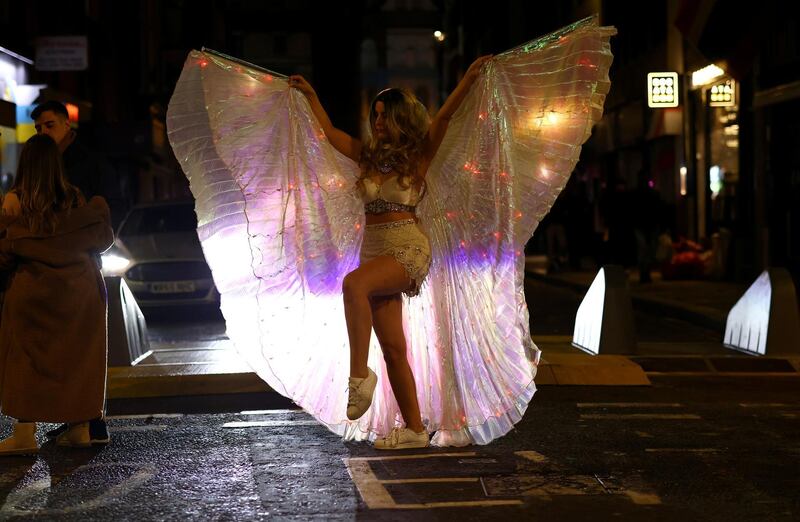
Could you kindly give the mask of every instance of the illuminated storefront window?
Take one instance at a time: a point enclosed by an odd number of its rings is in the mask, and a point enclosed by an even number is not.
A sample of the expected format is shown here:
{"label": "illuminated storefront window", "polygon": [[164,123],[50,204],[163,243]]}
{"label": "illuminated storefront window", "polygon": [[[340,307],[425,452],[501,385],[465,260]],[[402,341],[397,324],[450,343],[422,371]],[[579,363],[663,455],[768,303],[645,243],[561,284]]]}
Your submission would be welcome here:
{"label": "illuminated storefront window", "polygon": [[695,167],[698,174],[696,189],[698,197],[697,201],[698,235],[707,238],[724,228],[730,228],[736,217],[735,213],[740,169],[739,160],[739,108],[737,96],[737,83],[718,68],[704,68],[693,73],[693,85],[697,87],[691,91],[695,137]]}
{"label": "illuminated storefront window", "polygon": [[26,85],[28,69],[34,62],[7,49],[0,47],[0,103],[10,106],[10,110],[2,110],[3,116],[0,120],[0,190],[4,191],[8,189],[16,171],[19,145],[34,133],[32,122],[28,122],[29,108],[38,95],[40,86]]}

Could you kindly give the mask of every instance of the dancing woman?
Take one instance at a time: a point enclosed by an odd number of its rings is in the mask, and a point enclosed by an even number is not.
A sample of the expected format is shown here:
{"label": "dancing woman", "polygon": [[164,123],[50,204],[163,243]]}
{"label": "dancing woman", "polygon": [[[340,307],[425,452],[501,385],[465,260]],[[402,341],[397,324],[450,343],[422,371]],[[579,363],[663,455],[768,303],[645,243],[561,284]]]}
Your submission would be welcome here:
{"label": "dancing woman", "polygon": [[445,135],[449,121],[460,105],[490,56],[482,56],[474,62],[431,122],[425,107],[414,95],[403,89],[391,88],[380,92],[371,103],[369,117],[369,135],[364,143],[334,127],[311,85],[300,75],[289,76],[289,84],[305,95],[329,142],[340,152],[359,164],[362,175],[356,184],[364,204],[366,223],[358,268],[345,276],[342,288],[347,329],[350,345],[350,370],[347,416],[351,421],[360,418],[370,407],[378,376],[367,366],[370,337],[373,329],[382,349],[389,379],[406,427],[393,429],[388,435],[375,441],[375,449],[399,449],[427,447],[430,441],[421,418],[414,377],[407,359],[407,348],[402,319],[402,292],[411,297],[416,296],[428,272],[431,256],[430,242],[416,221],[415,208],[424,193],[425,175]]}
{"label": "dancing woman", "polygon": [[578,159],[581,147],[601,117],[612,57],[608,41],[615,30],[589,18],[474,64],[429,125],[425,109],[413,96],[397,88],[381,92],[371,104],[368,135],[363,143],[334,128],[309,83],[299,77],[286,77],[211,51],[191,51],[168,108],[167,125],[170,142],[195,195],[199,237],[219,291],[228,334],[241,355],[274,390],[291,399],[343,440],[370,440],[379,448],[482,445],[508,433],[524,414],[534,393],[539,352],[531,339],[524,287],[524,246],[564,186]]}

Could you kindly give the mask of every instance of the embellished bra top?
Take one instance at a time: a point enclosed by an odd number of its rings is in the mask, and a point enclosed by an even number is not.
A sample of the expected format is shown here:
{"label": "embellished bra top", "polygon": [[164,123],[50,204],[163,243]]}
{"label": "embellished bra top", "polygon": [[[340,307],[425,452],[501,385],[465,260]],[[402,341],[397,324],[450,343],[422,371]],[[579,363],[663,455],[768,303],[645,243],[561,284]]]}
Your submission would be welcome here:
{"label": "embellished bra top", "polygon": [[398,177],[396,175],[384,180],[383,184],[378,184],[368,177],[363,179],[363,190],[361,196],[364,203],[365,212],[368,214],[379,214],[391,212],[415,212],[416,205],[420,198],[420,191],[413,185],[404,189],[400,184]]}

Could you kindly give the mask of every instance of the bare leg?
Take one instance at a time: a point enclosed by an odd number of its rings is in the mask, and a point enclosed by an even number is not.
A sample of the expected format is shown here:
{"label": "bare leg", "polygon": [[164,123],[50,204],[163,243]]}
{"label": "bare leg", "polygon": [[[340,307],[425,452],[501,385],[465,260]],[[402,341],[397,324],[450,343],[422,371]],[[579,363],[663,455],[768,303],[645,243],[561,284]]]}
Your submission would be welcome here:
{"label": "bare leg", "polygon": [[402,297],[398,294],[371,298],[373,323],[374,328],[382,349],[391,386],[406,424],[408,428],[418,433],[424,431],[417,397],[414,377],[407,359],[407,346],[402,324]]}
{"label": "bare leg", "polygon": [[391,256],[380,256],[365,263],[345,277],[343,283],[343,294],[346,323],[350,345],[350,377],[365,378],[367,374],[367,366],[369,342],[373,323],[373,317],[369,298],[375,296],[398,294],[410,286],[411,281],[405,269]]}

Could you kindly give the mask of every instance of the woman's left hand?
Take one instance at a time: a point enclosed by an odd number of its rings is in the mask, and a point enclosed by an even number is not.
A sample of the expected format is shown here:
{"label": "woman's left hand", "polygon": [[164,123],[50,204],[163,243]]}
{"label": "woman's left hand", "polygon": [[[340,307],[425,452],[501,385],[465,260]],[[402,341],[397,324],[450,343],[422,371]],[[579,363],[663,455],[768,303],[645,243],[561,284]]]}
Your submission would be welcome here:
{"label": "woman's left hand", "polygon": [[471,64],[466,73],[465,76],[471,79],[476,79],[479,75],[483,66],[487,63],[492,59],[493,55],[485,55],[478,58]]}

